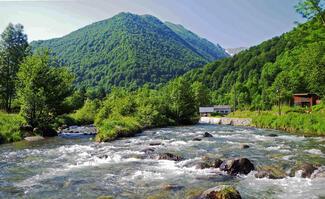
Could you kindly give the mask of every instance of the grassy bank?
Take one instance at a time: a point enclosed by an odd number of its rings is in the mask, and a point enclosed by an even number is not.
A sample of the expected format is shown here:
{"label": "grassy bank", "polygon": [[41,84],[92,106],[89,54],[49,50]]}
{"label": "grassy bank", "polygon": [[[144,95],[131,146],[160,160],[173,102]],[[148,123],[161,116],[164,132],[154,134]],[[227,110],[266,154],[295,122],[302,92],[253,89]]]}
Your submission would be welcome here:
{"label": "grassy bank", "polygon": [[260,128],[268,128],[286,131],[289,132],[306,136],[325,136],[325,107],[323,104],[321,105],[314,106],[311,110],[309,109],[298,107],[282,107],[281,115],[280,116],[276,107],[269,111],[238,111],[233,114],[228,115],[231,117],[244,118],[253,118],[253,125]]}
{"label": "grassy bank", "polygon": [[0,143],[7,143],[21,140],[22,138],[22,131],[21,133],[20,128],[24,123],[25,125],[25,120],[20,116],[17,114],[11,114],[5,113],[0,111]]}

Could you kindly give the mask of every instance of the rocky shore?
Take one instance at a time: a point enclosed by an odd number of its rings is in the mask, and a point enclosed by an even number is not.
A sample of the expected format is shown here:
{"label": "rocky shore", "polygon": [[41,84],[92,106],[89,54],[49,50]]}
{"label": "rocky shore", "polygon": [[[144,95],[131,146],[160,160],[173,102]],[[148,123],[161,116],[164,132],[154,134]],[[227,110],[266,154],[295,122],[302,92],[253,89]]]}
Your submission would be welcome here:
{"label": "rocky shore", "polygon": [[252,119],[250,118],[230,118],[224,117],[220,118],[210,117],[201,117],[199,121],[200,124],[216,124],[225,125],[242,126],[251,126],[252,122]]}

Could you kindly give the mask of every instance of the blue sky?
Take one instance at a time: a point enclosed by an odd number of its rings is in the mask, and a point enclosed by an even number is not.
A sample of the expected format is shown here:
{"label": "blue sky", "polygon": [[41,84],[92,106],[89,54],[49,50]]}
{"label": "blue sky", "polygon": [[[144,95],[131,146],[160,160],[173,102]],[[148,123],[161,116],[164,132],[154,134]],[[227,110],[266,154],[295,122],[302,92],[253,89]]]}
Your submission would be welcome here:
{"label": "blue sky", "polygon": [[295,26],[294,21],[302,21],[301,17],[295,12],[294,6],[299,0],[91,0],[87,1],[83,0],[36,0],[32,1],[0,0],[0,31],[2,32],[6,25],[10,22],[23,24],[29,37],[29,41],[35,40],[48,39],[55,37],[59,37],[93,22],[109,18],[118,13],[123,11],[139,14],[150,14],[155,16],[164,21],[169,21],[177,24],[181,24],[185,27],[203,37],[226,48],[256,45],[263,41],[291,30]]}

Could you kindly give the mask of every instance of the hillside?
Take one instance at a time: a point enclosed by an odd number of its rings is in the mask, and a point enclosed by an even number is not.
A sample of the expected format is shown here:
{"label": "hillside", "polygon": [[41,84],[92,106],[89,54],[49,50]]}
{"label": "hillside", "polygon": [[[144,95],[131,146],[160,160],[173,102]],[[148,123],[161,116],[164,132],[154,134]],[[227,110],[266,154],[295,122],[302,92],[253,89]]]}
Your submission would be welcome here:
{"label": "hillside", "polygon": [[199,49],[205,49],[205,43],[199,43],[195,44],[188,42],[173,31],[158,19],[149,15],[140,16],[129,13],[120,13],[112,18],[92,24],[71,33],[63,37],[49,40],[32,42],[33,49],[42,48],[49,48],[60,59],[63,64],[68,66],[72,72],[76,74],[76,83],[77,87],[109,89],[113,86],[121,86],[131,88],[136,88],[146,83],[154,87],[188,71],[194,68],[201,66],[210,61],[227,56],[220,48],[221,55],[217,53],[211,54]]}
{"label": "hillside", "polygon": [[205,83],[211,90],[215,91],[211,101],[215,104],[236,104],[238,108],[261,109],[267,109],[279,102],[289,104],[293,93],[306,92],[311,92],[319,95],[325,97],[325,29],[318,20],[314,20],[300,25],[291,31],[280,36],[264,42],[257,46],[253,47],[238,54],[233,57],[220,60],[206,65],[205,67],[188,72],[185,76],[189,81],[200,81]]}
{"label": "hillside", "polygon": [[194,33],[188,30],[181,25],[177,25],[170,22],[165,22],[165,24],[177,34],[184,40],[190,44],[194,49],[206,58],[210,60],[210,61],[214,61],[217,59],[227,57],[229,56],[225,50],[220,45],[216,45],[206,39],[200,37]]}

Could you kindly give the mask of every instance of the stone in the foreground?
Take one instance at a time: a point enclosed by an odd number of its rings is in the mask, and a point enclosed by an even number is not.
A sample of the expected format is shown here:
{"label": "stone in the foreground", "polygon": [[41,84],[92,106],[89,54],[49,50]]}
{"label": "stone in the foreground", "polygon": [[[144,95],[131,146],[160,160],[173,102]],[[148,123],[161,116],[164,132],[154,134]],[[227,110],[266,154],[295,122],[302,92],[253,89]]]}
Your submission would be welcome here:
{"label": "stone in the foreground", "polygon": [[33,136],[29,137],[25,137],[24,140],[31,142],[37,141],[44,140],[44,137],[40,136]]}
{"label": "stone in the foreground", "polygon": [[222,185],[220,186],[214,187],[207,190],[203,192],[199,198],[202,199],[241,199],[240,193],[233,187],[231,186]]}
{"label": "stone in the foreground", "polygon": [[225,171],[229,174],[231,175],[244,174],[246,175],[256,168],[254,166],[253,164],[249,159],[245,158],[239,158],[235,159],[225,160],[220,166],[220,170]]}

